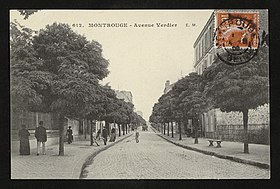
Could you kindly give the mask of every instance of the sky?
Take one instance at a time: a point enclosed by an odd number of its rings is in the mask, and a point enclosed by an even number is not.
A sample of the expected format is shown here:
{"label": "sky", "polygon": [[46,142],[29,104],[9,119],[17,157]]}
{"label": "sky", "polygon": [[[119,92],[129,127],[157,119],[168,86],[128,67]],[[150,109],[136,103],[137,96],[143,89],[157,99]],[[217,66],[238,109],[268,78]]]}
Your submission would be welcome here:
{"label": "sky", "polygon": [[[170,84],[174,82],[193,71],[194,53],[193,44],[214,10],[203,10],[42,10],[32,15],[26,20],[15,10],[10,10],[10,21],[17,20],[20,24],[32,29],[37,30],[43,29],[46,25],[55,23],[68,23],[74,31],[84,36],[89,40],[93,40],[97,41],[102,45],[104,58],[108,59],[110,64],[108,68],[110,73],[106,78],[101,81],[102,85],[108,83],[114,90],[120,90],[131,91],[133,96],[133,103],[135,107],[135,111],[143,111],[143,116],[147,121],[152,112],[152,108],[154,104],[163,93],[166,80],[170,80]],[[128,27],[100,27],[102,23],[114,25],[121,24]],[[168,27],[158,27],[157,22],[159,25],[166,24]],[[145,27],[138,27],[144,23]],[[83,27],[76,27],[81,25]]]}

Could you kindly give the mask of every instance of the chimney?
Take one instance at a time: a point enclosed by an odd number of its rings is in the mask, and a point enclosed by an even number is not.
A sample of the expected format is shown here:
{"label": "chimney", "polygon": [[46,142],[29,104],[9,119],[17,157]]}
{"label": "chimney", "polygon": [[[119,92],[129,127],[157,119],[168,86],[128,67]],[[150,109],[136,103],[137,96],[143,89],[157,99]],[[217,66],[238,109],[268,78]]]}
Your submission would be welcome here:
{"label": "chimney", "polygon": [[169,87],[170,85],[170,81],[168,79],[165,84],[165,87]]}

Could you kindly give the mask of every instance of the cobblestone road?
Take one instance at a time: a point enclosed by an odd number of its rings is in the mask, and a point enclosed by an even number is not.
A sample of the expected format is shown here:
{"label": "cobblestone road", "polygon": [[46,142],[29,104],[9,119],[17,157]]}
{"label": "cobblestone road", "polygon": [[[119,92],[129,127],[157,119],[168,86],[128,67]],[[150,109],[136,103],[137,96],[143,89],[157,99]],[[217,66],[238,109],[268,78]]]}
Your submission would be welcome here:
{"label": "cobblestone road", "polygon": [[94,162],[85,169],[88,173],[86,179],[231,179],[266,179],[270,177],[270,171],[253,166],[206,155],[178,147],[157,136],[154,132],[150,131],[148,132],[140,132],[140,143],[136,143],[133,135],[108,150],[102,152],[94,158]]}

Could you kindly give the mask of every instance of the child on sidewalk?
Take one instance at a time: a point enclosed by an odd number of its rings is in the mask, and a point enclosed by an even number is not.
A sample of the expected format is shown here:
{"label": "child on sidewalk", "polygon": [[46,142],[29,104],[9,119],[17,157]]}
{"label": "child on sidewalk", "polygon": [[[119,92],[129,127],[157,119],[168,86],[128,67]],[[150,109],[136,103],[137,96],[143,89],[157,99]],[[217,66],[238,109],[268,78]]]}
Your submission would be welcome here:
{"label": "child on sidewalk", "polygon": [[140,136],[138,129],[136,127],[135,137],[136,143],[139,143],[139,134]]}

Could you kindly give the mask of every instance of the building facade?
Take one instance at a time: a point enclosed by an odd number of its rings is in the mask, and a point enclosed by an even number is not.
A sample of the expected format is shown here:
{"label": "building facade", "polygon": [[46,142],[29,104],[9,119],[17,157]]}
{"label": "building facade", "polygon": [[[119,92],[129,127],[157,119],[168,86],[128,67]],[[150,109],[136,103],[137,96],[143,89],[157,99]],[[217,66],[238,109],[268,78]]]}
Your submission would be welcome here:
{"label": "building facade", "polygon": [[[218,109],[213,109],[200,116],[200,122],[202,135],[206,137],[213,138],[219,137],[225,140],[239,140],[243,129],[243,118],[241,112],[222,112]],[[204,70],[211,66],[214,61],[216,55],[217,49],[214,45],[215,29],[215,12],[213,12],[193,45],[194,49],[194,67],[196,72],[200,75],[202,74]],[[249,131],[256,132],[262,128],[269,129],[269,104],[259,107],[253,110],[249,110],[249,118],[248,123],[249,127]],[[242,10],[225,10],[228,12],[232,11],[237,12],[246,12],[259,11],[259,36],[261,36],[263,31],[268,32],[268,10]],[[224,11],[222,10],[215,10],[218,11]]]}
{"label": "building facade", "polygon": [[194,48],[194,67],[196,72],[200,75],[201,75],[203,71],[213,63],[214,59],[215,50],[214,45],[214,31],[215,26],[214,17],[214,12],[213,12],[210,17],[206,24],[199,35],[195,42],[193,46]]}
{"label": "building facade", "polygon": [[[11,139],[12,141],[19,140],[18,136],[18,132],[21,127],[22,124],[24,124],[31,134],[31,138],[34,138],[34,134],[35,130],[38,126],[39,121],[43,121],[44,122],[44,126],[47,130],[48,138],[53,138],[58,137],[59,128],[61,123],[60,123],[58,115],[54,113],[33,112],[27,111],[17,111],[19,112],[15,112],[11,113]],[[79,137],[79,135],[83,135],[86,130],[86,120],[78,120],[72,119],[65,117],[65,119],[63,123],[64,127],[65,134],[70,125],[73,131],[74,138]]]}
{"label": "building facade", "polygon": [[[214,41],[216,28],[215,23],[215,12],[213,12],[197,38],[195,41],[193,46],[194,50],[194,68],[196,72],[200,75],[201,75],[206,68],[210,66],[214,62],[214,58],[217,51],[217,50],[214,46]],[[262,9],[249,9],[251,10],[243,9],[232,9],[234,10],[228,9],[226,10],[220,9],[214,11],[239,12],[253,12],[257,11],[259,15],[259,23],[258,21],[259,26],[258,30],[259,32],[259,36],[261,36],[263,31],[266,31],[268,34],[268,10]]]}
{"label": "building facade", "polygon": [[165,83],[165,87],[163,93],[166,94],[171,90],[172,90],[172,86],[173,87],[175,83],[171,84],[170,85],[170,81],[168,79]]}
{"label": "building facade", "polygon": [[126,102],[134,103],[133,102],[133,97],[131,91],[121,91],[117,90],[115,91],[117,98],[122,99]]}

